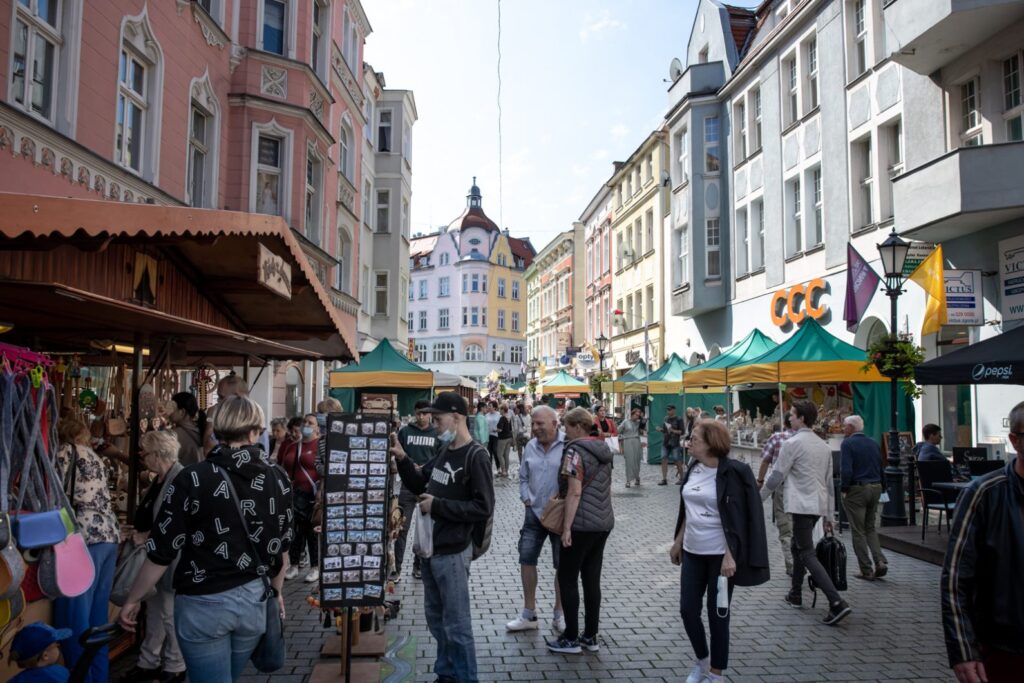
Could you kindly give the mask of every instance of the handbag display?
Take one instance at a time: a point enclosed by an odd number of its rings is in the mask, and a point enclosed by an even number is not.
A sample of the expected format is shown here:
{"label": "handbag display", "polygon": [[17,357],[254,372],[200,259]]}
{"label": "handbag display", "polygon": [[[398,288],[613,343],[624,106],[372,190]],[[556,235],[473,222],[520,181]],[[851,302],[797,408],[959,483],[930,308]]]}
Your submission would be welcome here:
{"label": "handbag display", "polygon": [[[250,658],[255,668],[262,673],[272,673],[283,668],[286,656],[286,643],[284,633],[284,627],[277,599],[278,594],[267,576],[269,562],[258,566],[258,572],[264,584],[265,590],[263,599],[266,611],[266,629]],[[262,558],[253,540],[235,489],[226,470],[221,467],[220,472],[226,484],[236,508],[242,527],[255,558],[262,563]]]}

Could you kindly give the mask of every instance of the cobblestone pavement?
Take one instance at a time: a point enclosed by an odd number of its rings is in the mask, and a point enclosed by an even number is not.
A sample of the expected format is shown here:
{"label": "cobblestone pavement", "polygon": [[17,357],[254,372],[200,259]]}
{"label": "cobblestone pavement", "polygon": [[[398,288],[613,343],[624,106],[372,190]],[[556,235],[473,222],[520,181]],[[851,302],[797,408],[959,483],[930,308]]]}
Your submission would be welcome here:
{"label": "cobblestone pavement", "polygon": [[[475,638],[481,680],[683,681],[692,663],[692,653],[678,613],[679,573],[667,558],[677,511],[677,487],[657,487],[658,467],[644,466],[642,488],[624,489],[618,467],[612,495],[617,522],[607,545],[602,582],[601,651],[595,654],[553,655],[543,646],[547,631],[507,634],[503,625],[520,611],[522,596],[516,548],[523,512],[516,481],[496,481],[496,512],[491,550],[473,566],[471,578]],[[865,583],[852,578],[856,566],[848,531],[841,536],[849,554],[850,590],[844,595],[855,611],[837,627],[821,625],[824,597],[820,595],[817,609],[810,609],[810,593],[805,590],[805,607],[798,611],[781,602],[788,585],[774,527],[768,528],[773,580],[756,588],[738,588],[733,598],[729,682],[866,681],[954,681],[946,662],[939,618],[938,567],[888,551],[891,571],[884,581]],[[310,587],[299,579],[287,583],[289,656],[287,669],[272,676],[246,675],[246,683],[305,681],[329,632],[322,629],[318,615],[304,603]],[[407,558],[406,576],[397,589],[402,602],[400,618],[388,624],[389,633],[416,637],[416,681],[434,681],[431,671],[435,648],[422,612],[422,586],[411,578],[411,559]],[[550,623],[554,575],[547,549],[541,559],[538,606],[546,623]]]}

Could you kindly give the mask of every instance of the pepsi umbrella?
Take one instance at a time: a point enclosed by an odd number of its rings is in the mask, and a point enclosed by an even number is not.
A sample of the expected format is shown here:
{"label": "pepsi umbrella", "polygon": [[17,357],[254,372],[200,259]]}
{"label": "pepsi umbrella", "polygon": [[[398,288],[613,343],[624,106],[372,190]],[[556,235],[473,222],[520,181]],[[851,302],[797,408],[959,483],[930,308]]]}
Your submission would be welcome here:
{"label": "pepsi umbrella", "polygon": [[999,335],[918,365],[915,369],[915,381],[920,384],[999,384],[1024,385],[1024,324]]}

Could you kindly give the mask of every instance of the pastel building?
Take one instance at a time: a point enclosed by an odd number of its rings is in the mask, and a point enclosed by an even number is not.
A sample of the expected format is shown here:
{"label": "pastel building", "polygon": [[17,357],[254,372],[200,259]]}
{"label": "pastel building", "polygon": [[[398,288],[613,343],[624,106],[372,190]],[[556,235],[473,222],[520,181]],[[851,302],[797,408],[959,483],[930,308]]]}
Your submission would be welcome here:
{"label": "pastel building", "polygon": [[[613,334],[611,322],[613,307],[612,244],[613,240],[612,223],[612,194],[610,188],[604,184],[578,219],[584,224],[585,261],[584,294],[585,324],[584,329],[584,343],[589,348],[596,348],[598,337],[603,337],[610,340]],[[588,375],[601,369],[600,358],[597,363]]]}
{"label": "pastel building", "polygon": [[502,231],[483,211],[481,192],[474,179],[463,214],[438,232],[414,237],[410,245],[410,286],[408,292],[408,334],[415,361],[433,370],[461,376],[482,383],[492,371],[517,379],[525,373],[526,294],[523,275],[536,254],[529,240],[510,237],[507,230]]}
{"label": "pastel building", "polygon": [[[569,365],[576,349],[585,343],[584,274],[584,237],[585,225],[576,221],[572,229],[560,233],[539,252],[525,274],[528,316],[527,334],[528,356],[543,365],[545,375],[555,374],[562,366]],[[538,376],[538,380],[543,381],[544,376]]]}

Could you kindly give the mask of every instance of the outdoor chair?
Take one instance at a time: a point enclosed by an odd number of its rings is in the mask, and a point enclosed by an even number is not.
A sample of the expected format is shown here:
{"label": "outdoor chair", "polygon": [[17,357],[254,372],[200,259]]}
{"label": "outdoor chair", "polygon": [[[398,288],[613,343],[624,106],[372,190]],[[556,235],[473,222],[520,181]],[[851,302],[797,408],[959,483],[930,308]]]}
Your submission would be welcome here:
{"label": "outdoor chair", "polygon": [[956,504],[954,500],[950,500],[951,494],[932,487],[936,483],[945,483],[953,481],[952,473],[949,463],[938,461],[913,461],[918,473],[919,493],[922,505],[923,517],[921,527],[921,539],[923,543],[931,511],[939,511],[939,517],[937,529],[941,533],[943,512],[945,514],[947,533],[950,528],[950,515]]}

